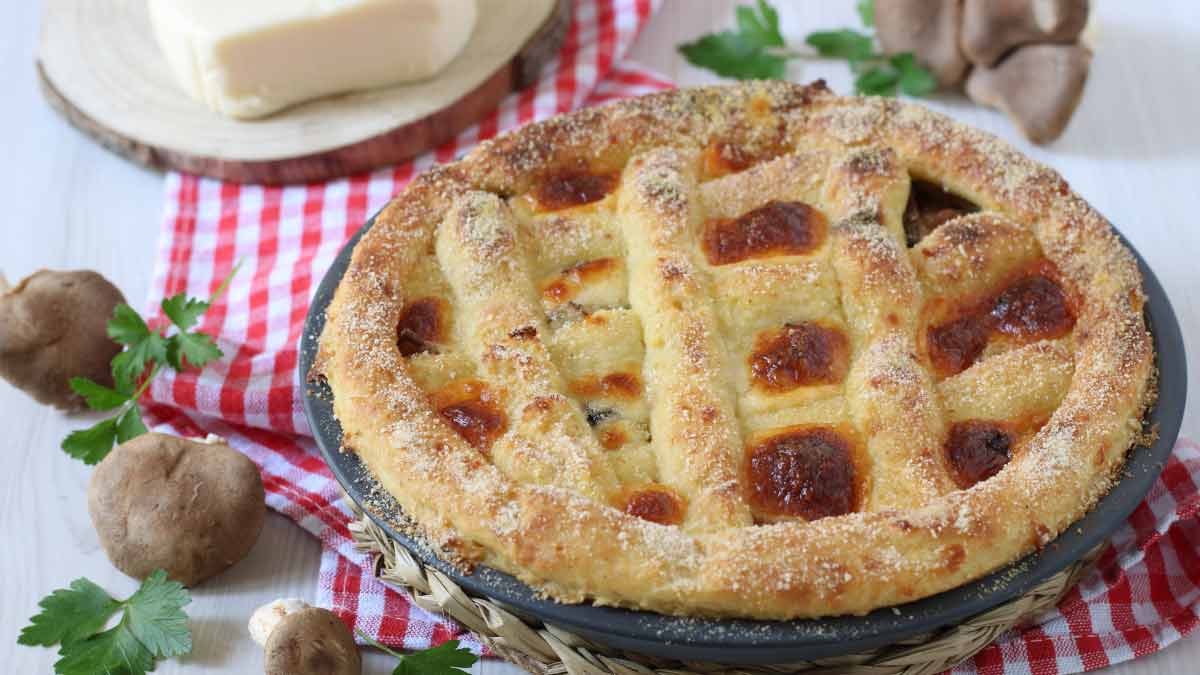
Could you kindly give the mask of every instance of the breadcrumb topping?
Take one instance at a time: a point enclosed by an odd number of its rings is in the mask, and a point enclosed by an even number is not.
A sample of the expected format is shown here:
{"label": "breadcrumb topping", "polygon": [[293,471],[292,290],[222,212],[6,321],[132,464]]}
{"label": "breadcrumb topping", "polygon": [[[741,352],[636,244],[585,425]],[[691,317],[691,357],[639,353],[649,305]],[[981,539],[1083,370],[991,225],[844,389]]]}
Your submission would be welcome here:
{"label": "breadcrumb topping", "polygon": [[[564,115],[485,142],[461,161],[429,170],[392,202],[358,245],[328,313],[321,358],[346,440],[378,480],[379,508],[395,499],[405,520],[444,555],[505,570],[564,603],[587,600],[677,614],[781,619],[864,612],[930,595],[979,577],[1052,540],[1108,490],[1135,438],[1150,385],[1153,352],[1141,312],[1144,299],[1136,266],[1107,223],[1056,174],[995,138],[909,103],[833,96],[820,82],[807,86],[771,82],[673,91]],[[800,382],[768,390],[751,386],[755,341],[807,321],[847,337],[850,365],[832,381]],[[968,332],[965,322],[1033,269],[1061,292],[1076,320],[1065,336]],[[809,452],[862,448],[836,462],[853,470],[854,511],[810,520],[750,500],[752,476],[769,479],[781,502],[817,499],[832,487]],[[490,447],[475,448],[440,415],[433,402],[449,391],[484,391],[508,424]],[[811,208],[828,222],[796,248],[760,242],[762,222],[739,217],[783,201]],[[396,345],[402,307],[421,297],[444,302],[447,335],[405,358]],[[912,200],[912,181],[929,182],[979,211],[933,213],[936,226],[912,246],[904,222],[923,207]],[[625,512],[627,495],[650,488],[683,510],[679,524],[659,524]],[[747,470],[751,450],[773,438],[808,433],[846,441],[828,445],[798,443]],[[702,250],[706,228],[718,220],[744,248],[735,259],[714,261]],[[960,487],[953,463],[975,451],[1004,466],[971,486]],[[966,369],[946,374],[931,365],[930,335],[963,351]],[[949,451],[950,427],[968,422],[992,443]],[[1037,297],[1015,295],[1005,309],[1036,325]],[[555,200],[537,200],[537,189],[556,180]],[[566,278],[571,288],[550,294],[545,289]],[[799,339],[779,348],[814,347]]]}

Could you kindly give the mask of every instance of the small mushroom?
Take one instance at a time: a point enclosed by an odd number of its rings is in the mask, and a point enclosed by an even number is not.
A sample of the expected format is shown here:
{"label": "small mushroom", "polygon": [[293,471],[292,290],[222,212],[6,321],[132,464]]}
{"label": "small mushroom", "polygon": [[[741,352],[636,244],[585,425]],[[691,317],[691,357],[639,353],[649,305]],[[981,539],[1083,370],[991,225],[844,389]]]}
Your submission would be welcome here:
{"label": "small mushroom", "polygon": [[283,617],[267,639],[265,654],[265,675],[360,675],[362,670],[361,657],[351,631],[336,615],[325,609],[309,607]]}
{"label": "small mushroom", "polygon": [[960,0],[875,0],[875,23],[878,37],[883,50],[889,54],[912,52],[919,63],[929,69],[942,87],[950,87],[961,83],[969,66],[960,48],[962,6]]}
{"label": "small mushroom", "polygon": [[1080,100],[1089,69],[1091,53],[1087,48],[1077,45],[1031,45],[1021,47],[992,68],[976,67],[966,82],[966,93],[976,102],[1003,110],[1017,125],[1025,136],[1034,143],[1043,144],[1055,140],[1065,128]]}
{"label": "small mushroom", "polygon": [[310,607],[309,603],[297,598],[288,598],[286,599],[278,599],[260,607],[252,614],[248,623],[248,630],[253,641],[261,646],[265,647],[271,634],[283,618],[288,615]]}
{"label": "small mushroom", "polygon": [[0,376],[41,403],[68,411],[79,411],[86,407],[82,398],[73,392],[68,384],[71,377],[85,377],[106,386],[113,386],[109,363],[123,348],[107,336],[106,326],[115,306],[125,299],[116,287],[98,273],[91,271],[59,271],[39,270],[11,288],[0,288]]}
{"label": "small mushroom", "polygon": [[1075,43],[1086,25],[1089,11],[1089,0],[964,0],[961,46],[964,54],[973,63],[980,66],[993,66],[1007,53],[1017,46],[1035,43]]}
{"label": "small mushroom", "polygon": [[115,567],[134,578],[143,578],[156,569],[165,569],[169,577],[190,587],[218,574],[245,557],[259,537],[265,518],[264,488],[257,468],[251,460],[214,437],[204,443],[151,431],[116,447],[95,469],[88,488],[88,508],[102,546]]}

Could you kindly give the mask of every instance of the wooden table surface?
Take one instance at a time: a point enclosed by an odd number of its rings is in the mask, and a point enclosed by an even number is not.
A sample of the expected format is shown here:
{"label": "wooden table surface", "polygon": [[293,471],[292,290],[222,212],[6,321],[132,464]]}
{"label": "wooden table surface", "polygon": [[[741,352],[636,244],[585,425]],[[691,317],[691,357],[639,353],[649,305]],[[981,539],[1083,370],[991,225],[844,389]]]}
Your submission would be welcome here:
{"label": "wooden table surface", "polygon": [[[1187,374],[1194,398],[1199,396],[1200,316],[1200,227],[1196,223],[1200,163],[1200,4],[1189,0],[1142,2],[1097,1],[1099,45],[1082,105],[1065,136],[1048,148],[1034,148],[1022,141],[1000,114],[980,109],[953,95],[934,100],[933,106],[1012,141],[1032,155],[1058,168],[1079,192],[1117,224],[1156,270],[1176,307],[1193,358]],[[59,120],[41,100],[34,78],[33,57],[39,25],[39,2],[9,2],[0,27],[0,79],[8,92],[1,107],[0,203],[4,206],[0,268],[13,281],[41,267],[96,269],[109,277],[139,306],[146,295],[162,204],[163,176],[128,163],[96,146]],[[113,569],[100,549],[86,513],[84,493],[90,469],[59,451],[60,439],[82,423],[38,405],[5,384],[0,384],[0,427],[9,433],[1,454],[7,477],[0,482],[0,646],[1,670],[20,673],[52,673],[53,650],[15,646],[16,636],[44,594],[84,574],[117,595],[126,595],[137,585]],[[244,624],[253,608],[278,597],[311,598],[315,591],[319,543],[283,517],[273,514],[250,557],[215,581],[196,589],[189,610],[196,648],[190,656],[161,664],[156,673],[261,672],[261,650],[248,639]],[[686,65],[673,49],[677,43],[731,22],[733,1],[668,0],[635,45],[631,57],[687,85],[714,79]],[[851,1],[798,2],[779,0],[785,34],[798,43],[809,30],[856,24]],[[1200,637],[1193,636],[1157,654],[1110,669],[1113,673],[1182,675],[1200,672]],[[795,81],[825,77],[836,91],[846,91],[850,80],[842,64],[798,61],[789,74]],[[474,672],[495,675],[519,672],[507,664],[486,660]],[[391,660],[374,653],[367,658],[367,673],[389,673]],[[1200,418],[1193,403],[1184,424],[1184,435],[1200,438]]]}

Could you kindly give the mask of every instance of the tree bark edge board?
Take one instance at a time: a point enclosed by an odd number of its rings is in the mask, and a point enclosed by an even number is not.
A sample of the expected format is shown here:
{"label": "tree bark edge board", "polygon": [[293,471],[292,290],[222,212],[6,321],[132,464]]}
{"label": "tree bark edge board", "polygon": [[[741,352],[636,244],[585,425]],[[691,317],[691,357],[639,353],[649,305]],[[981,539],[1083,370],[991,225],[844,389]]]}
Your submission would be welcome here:
{"label": "tree bark edge board", "polygon": [[[36,71],[46,101],[73,126],[118,155],[155,169],[170,169],[242,183],[289,184],[324,181],[406,161],[448,141],[495,110],[504,98],[536,81],[540,70],[557,55],[567,35],[571,17],[570,0],[540,0],[519,4],[517,20],[533,20],[522,28],[494,21],[506,0],[480,0],[480,19],[467,50],[450,66],[452,84],[429,82],[377,91],[340,95],[290,108],[262,121],[241,122],[220,117],[192,101],[175,86],[144,23],[144,1],[113,0],[79,3],[75,0],[47,0]],[[405,97],[419,97],[425,92],[445,105],[408,116],[401,110]],[[150,96],[168,105],[140,107],[127,90],[145,82]],[[243,156],[239,148],[261,148],[257,135],[271,146],[258,157]],[[117,47],[104,59],[93,58],[98,51],[87,47],[99,43]],[[109,5],[101,22],[88,15],[98,4]],[[128,72],[128,64],[143,64],[147,73]],[[493,58],[491,63],[481,62],[475,46]],[[162,119],[179,111],[177,121]],[[213,138],[196,139],[199,133],[211,134]]]}

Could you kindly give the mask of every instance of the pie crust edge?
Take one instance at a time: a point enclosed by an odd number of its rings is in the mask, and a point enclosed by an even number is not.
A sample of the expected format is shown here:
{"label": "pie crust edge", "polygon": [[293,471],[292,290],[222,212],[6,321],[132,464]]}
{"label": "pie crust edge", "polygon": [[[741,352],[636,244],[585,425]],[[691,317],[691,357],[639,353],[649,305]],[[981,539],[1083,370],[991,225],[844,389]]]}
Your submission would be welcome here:
{"label": "pie crust edge", "polygon": [[[593,601],[672,614],[777,619],[858,614],[932,595],[978,578],[1052,540],[1106,494],[1141,428],[1141,413],[1151,393],[1153,347],[1143,319],[1144,295],[1135,259],[1106,222],[1054,172],[997,139],[923,108],[892,99],[836,97],[821,84],[756,83],[670,91],[563,115],[484,143],[461,160],[429,169],[386,207],[360,243],[329,307],[318,367],[330,384],[346,447],[355,451],[433,543],[513,575],[563,602]],[[1024,453],[989,480],[939,498],[919,509],[859,512],[816,520],[691,533],[633,517],[564,489],[514,483],[444,425],[411,378],[395,345],[395,326],[403,301],[402,272],[432,250],[437,224],[473,189],[506,196],[527,192],[546,172],[579,164],[621,167],[635,153],[662,147],[701,149],[714,139],[748,135],[756,142],[773,133],[795,148],[811,143],[892,148],[905,167],[1031,229],[1069,288],[1083,298],[1073,379],[1064,400]],[[899,415],[890,424],[906,425]]]}

